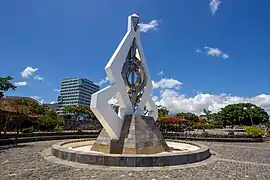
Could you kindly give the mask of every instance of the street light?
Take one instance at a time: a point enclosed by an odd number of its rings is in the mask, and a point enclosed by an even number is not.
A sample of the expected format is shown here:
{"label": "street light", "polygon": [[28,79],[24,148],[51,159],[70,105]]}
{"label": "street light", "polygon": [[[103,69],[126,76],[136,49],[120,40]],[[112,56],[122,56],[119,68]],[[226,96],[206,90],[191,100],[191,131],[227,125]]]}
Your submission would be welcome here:
{"label": "street light", "polygon": [[[252,126],[253,126],[253,123],[252,114],[250,114],[250,118]],[[248,108],[246,107],[244,107],[243,110],[248,110]],[[252,105],[251,110],[255,109],[254,105],[253,107]]]}

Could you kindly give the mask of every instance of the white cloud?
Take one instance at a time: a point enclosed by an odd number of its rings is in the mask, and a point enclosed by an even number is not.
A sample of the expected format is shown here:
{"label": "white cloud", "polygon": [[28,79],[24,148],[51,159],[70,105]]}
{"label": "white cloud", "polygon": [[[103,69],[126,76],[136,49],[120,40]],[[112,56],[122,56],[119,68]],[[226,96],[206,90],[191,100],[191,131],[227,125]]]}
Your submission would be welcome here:
{"label": "white cloud", "polygon": [[211,11],[214,16],[216,12],[217,11],[219,6],[220,6],[221,2],[220,0],[210,0],[209,5]]}
{"label": "white cloud", "polygon": [[108,82],[108,77],[105,77],[107,78],[100,80],[102,81],[95,83],[98,84],[100,86]]}
{"label": "white cloud", "polygon": [[203,52],[210,56],[219,57],[220,57],[224,59],[225,59],[229,58],[229,54],[222,51],[218,48],[215,48],[206,46],[205,48],[204,46],[204,50],[198,49],[195,50],[195,52],[199,53],[203,53]]}
{"label": "white cloud", "polygon": [[44,101],[45,100],[38,96],[30,96],[31,98],[36,100],[40,103],[42,104]]}
{"label": "white cloud", "polygon": [[161,22],[157,20],[153,20],[151,21],[147,24],[141,23],[139,25],[140,27],[140,31],[143,32],[147,32],[152,29],[156,30],[160,23]]}
{"label": "white cloud", "polygon": [[164,73],[164,71],[162,70],[157,74],[159,75],[163,75]]}
{"label": "white cloud", "polygon": [[60,89],[54,89],[55,92],[60,92]]}
{"label": "white cloud", "polygon": [[179,89],[180,87],[183,83],[179,82],[179,81],[172,78],[168,79],[166,78],[162,78],[162,79],[156,82],[154,81],[152,81],[153,87],[154,88],[172,88]]}
{"label": "white cloud", "polygon": [[17,86],[26,86],[27,84],[27,82],[26,81],[23,81],[19,82],[14,82],[14,85]]}
{"label": "white cloud", "polygon": [[228,54],[224,54],[223,53],[222,58],[226,59],[230,57],[229,56]]}
{"label": "white cloud", "polygon": [[203,48],[206,49],[207,54],[213,56],[218,56],[222,55],[222,51],[217,48],[205,47]]}
{"label": "white cloud", "polygon": [[34,79],[40,81],[44,81],[44,77],[42,77],[38,75],[34,76]]}
{"label": "white cloud", "polygon": [[22,77],[25,78],[29,78],[30,76],[34,76],[33,75],[38,69],[39,68],[28,67],[26,68],[25,68],[23,72],[21,72]]}
{"label": "white cloud", "polygon": [[55,104],[56,102],[55,101],[51,101],[50,104]]}
{"label": "white cloud", "polygon": [[170,111],[171,113],[182,112],[192,112],[197,114],[201,114],[203,109],[208,109],[214,112],[218,112],[219,111],[227,105],[229,104],[240,103],[246,103],[248,102],[259,106],[265,109],[268,113],[270,116],[270,93],[269,95],[263,94],[252,97],[247,97],[233,96],[229,94],[210,94],[198,93],[196,96],[192,97],[187,97],[184,95],[174,90],[170,89],[166,89],[161,91],[159,96],[154,96],[153,99],[156,103],[157,105],[161,105],[167,107]]}

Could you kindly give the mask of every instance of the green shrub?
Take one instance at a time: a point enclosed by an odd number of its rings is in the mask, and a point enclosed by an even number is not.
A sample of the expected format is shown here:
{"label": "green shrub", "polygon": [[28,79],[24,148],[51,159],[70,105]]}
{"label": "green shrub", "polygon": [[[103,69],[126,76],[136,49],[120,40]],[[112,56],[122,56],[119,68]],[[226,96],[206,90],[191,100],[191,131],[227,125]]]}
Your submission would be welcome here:
{"label": "green shrub", "polygon": [[54,131],[62,132],[63,130],[63,126],[62,126],[58,124],[57,124],[55,128],[54,127]]}
{"label": "green shrub", "polygon": [[265,131],[266,137],[270,137],[270,130],[267,130]]}
{"label": "green shrub", "polygon": [[22,132],[23,133],[33,133],[34,131],[34,127],[32,125],[31,127],[23,129]]}
{"label": "green shrub", "polygon": [[77,132],[79,133],[83,132],[81,128],[77,128]]}
{"label": "green shrub", "polygon": [[247,134],[253,137],[259,137],[261,136],[266,132],[260,128],[252,126],[247,126],[243,129],[247,132]]}
{"label": "green shrub", "polygon": [[210,124],[214,126],[214,128],[218,128],[222,129],[223,127],[221,123],[222,122],[216,121],[212,121]]}
{"label": "green shrub", "polygon": [[213,124],[208,123],[203,125],[205,129],[211,129],[215,128]]}
{"label": "green shrub", "polygon": [[47,113],[49,114],[43,115],[41,116],[39,122],[39,129],[43,131],[53,131],[57,125],[60,126],[64,125],[63,124],[63,120],[59,119],[57,115],[53,113]]}

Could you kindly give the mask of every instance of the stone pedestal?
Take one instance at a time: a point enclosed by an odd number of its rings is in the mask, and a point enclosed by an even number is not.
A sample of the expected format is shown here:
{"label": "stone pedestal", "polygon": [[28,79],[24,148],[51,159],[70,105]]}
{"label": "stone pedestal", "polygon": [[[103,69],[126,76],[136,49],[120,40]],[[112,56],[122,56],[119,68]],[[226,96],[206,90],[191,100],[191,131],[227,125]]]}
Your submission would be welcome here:
{"label": "stone pedestal", "polygon": [[156,123],[152,117],[144,116],[125,115],[121,133],[119,140],[112,140],[105,130],[104,128],[92,146],[91,150],[112,154],[153,154],[162,152],[170,150],[169,148],[165,141],[165,140],[160,132]]}

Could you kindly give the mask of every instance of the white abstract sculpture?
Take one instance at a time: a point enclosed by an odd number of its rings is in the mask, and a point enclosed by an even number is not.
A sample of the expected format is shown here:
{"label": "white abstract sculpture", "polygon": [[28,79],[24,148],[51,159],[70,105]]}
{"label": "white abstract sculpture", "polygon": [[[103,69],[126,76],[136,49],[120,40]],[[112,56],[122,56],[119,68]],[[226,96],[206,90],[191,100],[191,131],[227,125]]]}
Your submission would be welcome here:
{"label": "white abstract sculpture", "polygon": [[[123,118],[127,115],[133,115],[137,116],[143,115],[152,117],[156,120],[158,116],[158,110],[151,97],[152,83],[148,71],[140,39],[140,34],[138,22],[139,22],[139,17],[135,14],[128,17],[128,30],[124,37],[109,61],[106,66],[105,69],[107,76],[111,85],[93,94],[91,99],[91,109],[98,119],[108,134],[112,139],[118,140],[120,136],[123,123]],[[119,105],[119,110],[118,114],[114,111],[108,101],[115,95]],[[137,76],[137,80],[135,80],[135,76]]]}

